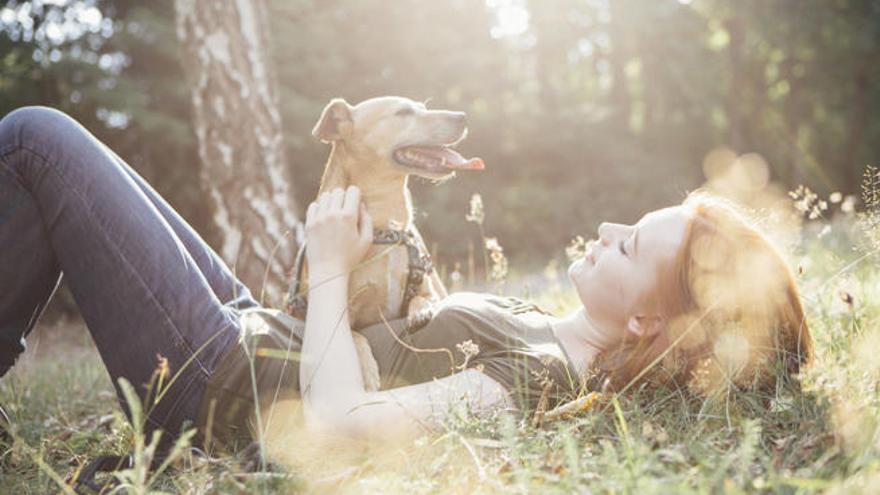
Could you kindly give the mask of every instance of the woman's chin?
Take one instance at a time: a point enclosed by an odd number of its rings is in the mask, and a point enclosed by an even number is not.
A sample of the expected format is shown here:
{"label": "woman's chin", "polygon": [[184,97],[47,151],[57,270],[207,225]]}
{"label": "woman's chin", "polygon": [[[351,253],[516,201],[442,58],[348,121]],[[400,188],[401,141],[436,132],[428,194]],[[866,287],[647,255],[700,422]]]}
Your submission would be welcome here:
{"label": "woman's chin", "polygon": [[573,288],[580,294],[582,284],[578,282],[583,278],[584,272],[587,268],[585,259],[580,259],[573,262],[568,269],[568,279]]}
{"label": "woman's chin", "polygon": [[579,258],[571,263],[568,269],[568,276],[573,285],[577,285],[575,281],[578,274],[587,268],[586,265],[587,263],[586,258]]}

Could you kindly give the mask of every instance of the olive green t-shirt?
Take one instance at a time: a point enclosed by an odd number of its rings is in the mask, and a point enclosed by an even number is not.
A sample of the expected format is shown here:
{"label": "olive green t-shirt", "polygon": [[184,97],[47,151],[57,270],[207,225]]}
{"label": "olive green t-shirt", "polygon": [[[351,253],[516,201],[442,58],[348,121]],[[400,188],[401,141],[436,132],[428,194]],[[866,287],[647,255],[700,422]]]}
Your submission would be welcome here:
{"label": "olive green t-shirt", "polygon": [[[382,389],[386,389],[426,382],[469,368],[477,369],[501,384],[508,392],[518,410],[526,414],[535,410],[543,394],[547,396],[550,406],[575,395],[579,380],[549,324],[553,317],[532,304],[516,298],[464,292],[453,294],[434,306],[434,316],[428,323],[418,327],[409,326],[404,318],[374,325],[359,331],[367,338],[378,365]],[[240,339],[226,354],[210,380],[198,423],[201,429],[207,428],[209,413],[213,437],[226,444],[243,445],[250,442],[249,419],[256,408],[255,391],[263,408],[275,400],[298,395],[299,389],[299,354],[305,323],[277,310],[258,308],[242,311]]]}

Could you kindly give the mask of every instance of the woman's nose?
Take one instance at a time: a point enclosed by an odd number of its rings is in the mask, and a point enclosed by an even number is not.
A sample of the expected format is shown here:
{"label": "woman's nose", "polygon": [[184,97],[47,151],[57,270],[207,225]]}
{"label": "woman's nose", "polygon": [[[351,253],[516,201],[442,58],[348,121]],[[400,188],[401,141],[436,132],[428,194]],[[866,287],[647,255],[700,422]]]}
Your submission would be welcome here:
{"label": "woman's nose", "polygon": [[599,238],[599,240],[602,245],[606,245],[610,242],[608,233],[609,235],[610,223],[604,222],[599,225],[597,231]]}
{"label": "woman's nose", "polygon": [[602,222],[598,229],[598,233],[600,241],[603,245],[607,245],[615,240],[615,238],[621,236],[629,227],[625,225],[607,222]]}

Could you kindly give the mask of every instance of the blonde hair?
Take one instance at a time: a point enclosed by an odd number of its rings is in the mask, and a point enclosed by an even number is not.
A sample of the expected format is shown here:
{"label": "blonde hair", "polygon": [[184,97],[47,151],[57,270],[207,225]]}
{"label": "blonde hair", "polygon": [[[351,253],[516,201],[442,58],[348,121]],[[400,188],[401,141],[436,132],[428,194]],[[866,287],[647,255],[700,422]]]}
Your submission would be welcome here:
{"label": "blonde hair", "polygon": [[628,334],[616,348],[601,352],[592,365],[592,386],[620,391],[637,383],[682,385],[697,393],[710,395],[729,387],[761,387],[773,385],[780,366],[785,374],[795,374],[812,359],[812,342],[797,288],[790,269],[774,245],[729,202],[705,193],[691,193],[682,205],[690,216],[683,243],[669,269],[659,274],[660,287],[670,287],[657,293],[666,325],[665,330],[651,336],[639,338]]}

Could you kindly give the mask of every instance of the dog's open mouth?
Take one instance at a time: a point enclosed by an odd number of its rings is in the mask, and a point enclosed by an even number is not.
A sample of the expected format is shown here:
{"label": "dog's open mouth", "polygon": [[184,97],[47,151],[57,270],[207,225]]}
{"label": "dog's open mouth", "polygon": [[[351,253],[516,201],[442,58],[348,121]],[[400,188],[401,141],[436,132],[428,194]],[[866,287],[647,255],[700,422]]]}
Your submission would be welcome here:
{"label": "dog's open mouth", "polygon": [[479,158],[473,158],[467,159],[453,149],[447,146],[417,145],[398,148],[393,152],[393,159],[403,166],[423,170],[428,172],[447,173],[457,170],[480,170],[484,168],[484,162]]}

